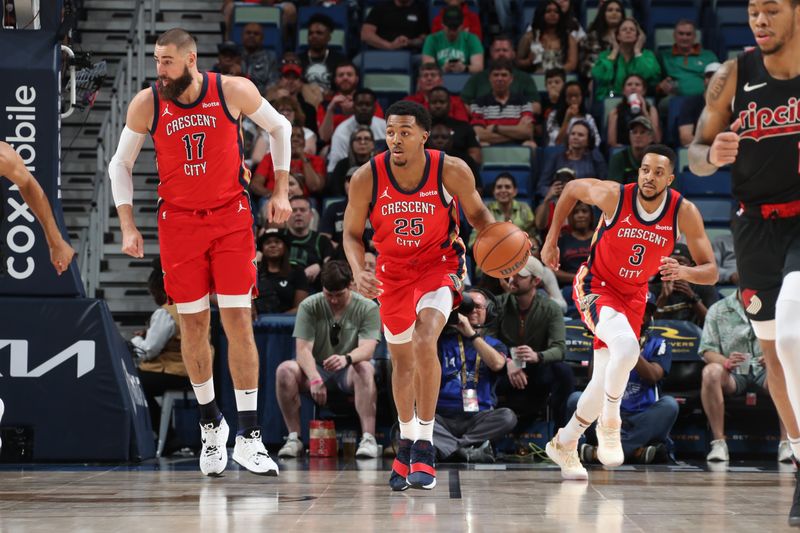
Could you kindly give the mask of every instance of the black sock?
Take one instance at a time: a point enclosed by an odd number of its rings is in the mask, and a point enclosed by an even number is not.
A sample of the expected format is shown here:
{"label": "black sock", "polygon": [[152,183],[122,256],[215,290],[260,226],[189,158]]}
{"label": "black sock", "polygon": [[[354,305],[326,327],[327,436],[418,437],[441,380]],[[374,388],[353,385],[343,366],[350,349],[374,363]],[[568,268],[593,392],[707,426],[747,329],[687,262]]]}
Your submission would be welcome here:
{"label": "black sock", "polygon": [[222,418],[222,415],[216,403],[216,400],[213,400],[207,404],[199,404],[200,418],[200,423],[203,424],[214,423],[215,427],[219,423]]}
{"label": "black sock", "polygon": [[253,410],[254,411],[238,411],[238,426],[237,435],[243,435],[253,429],[259,429],[257,411]]}

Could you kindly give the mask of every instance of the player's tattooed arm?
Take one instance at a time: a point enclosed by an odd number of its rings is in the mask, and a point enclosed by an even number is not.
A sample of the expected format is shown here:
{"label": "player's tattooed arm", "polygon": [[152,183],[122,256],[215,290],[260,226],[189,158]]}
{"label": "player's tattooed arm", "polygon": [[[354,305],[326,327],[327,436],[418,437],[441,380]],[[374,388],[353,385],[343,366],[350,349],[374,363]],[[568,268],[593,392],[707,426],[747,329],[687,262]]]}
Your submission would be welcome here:
{"label": "player's tattooed arm", "polygon": [[496,220],[486,207],[475,187],[475,178],[469,166],[460,158],[445,155],[442,178],[444,186],[450,194],[458,198],[465,215],[471,226],[479,232],[484,228]]}
{"label": "player's tattooed arm", "polygon": [[731,106],[736,93],[737,66],[736,59],[726,61],[723,65],[714,75],[706,92],[706,104],[697,123],[694,140],[689,147],[689,158],[690,168],[694,174],[703,176],[712,174],[721,166],[734,161],[738,147],[738,137],[734,131],[727,131],[731,125],[732,111]]}

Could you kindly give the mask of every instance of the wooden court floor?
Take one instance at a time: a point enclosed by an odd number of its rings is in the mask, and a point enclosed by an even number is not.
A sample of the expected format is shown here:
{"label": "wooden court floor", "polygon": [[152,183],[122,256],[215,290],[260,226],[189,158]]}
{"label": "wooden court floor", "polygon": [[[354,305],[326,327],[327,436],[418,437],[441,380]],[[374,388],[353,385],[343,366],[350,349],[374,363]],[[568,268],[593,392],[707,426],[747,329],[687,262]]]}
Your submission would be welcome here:
{"label": "wooden court floor", "polygon": [[389,462],[308,459],[280,461],[281,475],[277,478],[259,477],[238,469],[231,460],[223,478],[205,478],[198,472],[195,459],[153,461],[136,466],[56,465],[0,465],[0,532],[197,532],[250,531],[307,532],[386,532],[393,531],[504,532],[528,531],[545,532],[749,532],[796,531],[785,524],[793,489],[793,467],[766,463],[733,463],[710,472],[703,463],[644,467],[627,465],[615,470],[591,469],[589,482],[562,482],[556,467],[530,464],[491,465],[487,466],[441,465],[435,490],[392,493],[386,484]]}

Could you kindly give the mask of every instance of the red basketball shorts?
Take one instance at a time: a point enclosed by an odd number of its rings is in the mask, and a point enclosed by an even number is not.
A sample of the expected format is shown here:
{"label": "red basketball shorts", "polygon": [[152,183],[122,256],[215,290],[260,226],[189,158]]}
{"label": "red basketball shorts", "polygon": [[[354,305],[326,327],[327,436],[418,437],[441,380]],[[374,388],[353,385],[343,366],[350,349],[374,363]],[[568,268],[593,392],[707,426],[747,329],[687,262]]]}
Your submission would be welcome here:
{"label": "red basketball shorts", "polygon": [[433,261],[412,265],[407,262],[390,260],[382,261],[379,255],[376,276],[383,284],[380,288],[384,291],[378,298],[382,322],[387,331],[394,336],[405,332],[414,325],[417,317],[417,304],[425,294],[436,291],[442,287],[449,287],[454,293],[454,308],[460,305],[465,268],[463,258],[459,256],[452,257],[445,261]]}
{"label": "red basketball shorts", "polygon": [[160,251],[166,291],[172,301],[179,304],[197,301],[212,293],[222,296],[240,296],[255,293],[256,279],[255,244],[253,230],[253,219],[248,197],[243,195],[220,207],[208,210],[187,210],[162,202],[157,210]]}
{"label": "red basketball shorts", "polygon": [[584,265],[578,270],[573,285],[573,299],[584,323],[595,336],[593,345],[594,349],[606,348],[606,343],[597,337],[596,330],[602,307],[607,307],[624,314],[637,339],[640,333],[645,311],[647,294],[647,287],[635,294],[624,294],[617,291],[608,283],[593,276]]}

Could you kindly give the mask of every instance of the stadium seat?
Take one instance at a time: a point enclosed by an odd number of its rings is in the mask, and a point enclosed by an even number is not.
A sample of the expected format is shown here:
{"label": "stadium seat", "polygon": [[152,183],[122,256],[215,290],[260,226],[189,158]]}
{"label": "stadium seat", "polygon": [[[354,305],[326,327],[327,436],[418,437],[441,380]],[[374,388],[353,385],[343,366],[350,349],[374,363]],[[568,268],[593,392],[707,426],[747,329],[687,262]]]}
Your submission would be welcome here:
{"label": "stadium seat", "polygon": [[683,96],[673,96],[669,101],[666,129],[664,139],[665,144],[672,146],[680,146],[679,131],[678,121],[681,107],[685,99]]}
{"label": "stadium seat", "polygon": [[343,200],[346,198],[343,196],[336,196],[334,197],[328,197],[324,198],[321,213],[325,211],[330,205]]}
{"label": "stadium seat", "polygon": [[676,169],[677,173],[681,173],[689,170],[689,161],[688,148],[684,147],[678,148],[678,168]]}
{"label": "stadium seat", "polygon": [[281,8],[272,6],[263,6],[252,4],[237,4],[234,9],[233,16],[233,21],[231,31],[231,39],[241,44],[242,33],[242,29],[244,25],[255,22],[261,24],[264,29],[266,34],[267,30],[276,28],[280,31],[281,25]]}
{"label": "stadium seat", "polygon": [[309,19],[314,15],[319,13],[330,17],[334,25],[334,29],[329,47],[345,54],[347,50],[348,16],[347,9],[345,3],[328,7],[318,6],[314,6],[300,7],[298,11],[298,18],[297,27],[299,28],[297,45],[298,51],[304,51],[307,47],[307,27]]}
{"label": "stadium seat", "polygon": [[467,73],[447,73],[443,75],[443,85],[452,93],[456,94],[461,93],[464,87],[471,75]]}
{"label": "stadium seat", "polygon": [[[663,49],[671,48],[674,43],[674,26],[663,27],[655,28],[654,35],[654,47],[657,52],[659,52]],[[697,42],[702,42],[702,30],[698,28],[696,31],[697,35]]]}
{"label": "stadium seat", "polygon": [[[515,176],[518,182],[518,193],[522,196],[527,196],[532,190],[532,185],[531,180],[533,169],[533,163],[534,155],[530,147],[507,145],[491,146],[482,148],[483,164],[481,171],[482,176],[486,173],[505,171],[520,173],[520,177]],[[491,183],[494,179],[488,180],[482,177],[482,184]],[[527,179],[523,178],[525,173],[527,173]]]}
{"label": "stadium seat", "polygon": [[[346,30],[336,28],[331,35],[331,40],[327,46],[332,49],[344,54],[347,48],[346,37]],[[302,52],[308,48],[308,28],[301,28],[298,33],[298,42],[297,46],[298,52]]]}
{"label": "stadium seat", "polygon": [[731,228],[707,228],[706,233],[710,241],[712,241],[720,237],[727,235],[731,235]]}
{"label": "stadium seat", "polygon": [[730,24],[743,25],[748,25],[748,14],[745,5],[728,5],[724,6],[720,5],[716,9],[716,14],[718,23],[724,25]]}
{"label": "stadium seat", "polygon": [[526,197],[530,194],[529,185],[532,170],[520,167],[518,168],[510,168],[506,169],[496,168],[483,169],[480,174],[481,182],[484,192],[487,196],[491,196],[491,188],[498,175],[505,173],[511,174],[517,182],[518,190],[518,197]]}
{"label": "stadium seat", "polygon": [[363,74],[369,72],[384,72],[403,73],[411,75],[411,53],[407,51],[391,51],[367,50],[361,53],[361,61],[360,72]]}
{"label": "stadium seat", "polygon": [[747,47],[751,47],[755,45],[754,37],[750,28],[748,25],[723,25],[719,27],[720,43],[720,49],[717,57],[727,57],[727,51],[731,49],[741,49]]}
{"label": "stadium seat", "polygon": [[388,51],[366,50],[361,53],[361,79],[363,87],[369,88],[377,93],[381,105],[385,107],[389,104],[406,96],[412,92],[411,54],[407,51]]}
{"label": "stadium seat", "polygon": [[682,193],[686,196],[691,198],[708,197],[724,198],[727,199],[731,196],[731,173],[727,170],[720,170],[709,176],[702,177],[689,172],[681,172],[679,175]]}
{"label": "stadium seat", "polygon": [[733,207],[732,201],[728,199],[710,198],[690,198],[692,202],[696,205],[700,212],[706,225],[708,226],[725,227],[729,226]]}

